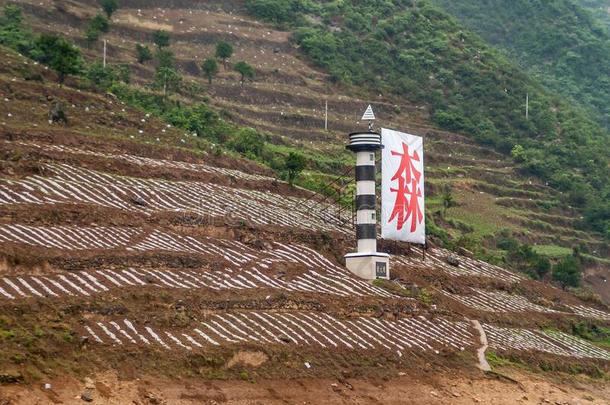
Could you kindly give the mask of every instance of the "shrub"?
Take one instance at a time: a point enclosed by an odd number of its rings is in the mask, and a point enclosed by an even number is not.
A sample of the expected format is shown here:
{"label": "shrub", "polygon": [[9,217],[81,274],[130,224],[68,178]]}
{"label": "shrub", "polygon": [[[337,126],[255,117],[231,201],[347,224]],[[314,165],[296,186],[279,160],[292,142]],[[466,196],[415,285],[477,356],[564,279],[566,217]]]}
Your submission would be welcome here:
{"label": "shrub", "polygon": [[577,287],[580,285],[581,271],[582,273],[581,263],[573,256],[567,256],[554,266],[553,269],[552,276],[555,281],[559,282],[562,288],[571,287]]}
{"label": "shrub", "polygon": [[103,62],[97,61],[89,65],[85,72],[85,77],[91,81],[95,85],[102,88],[107,88],[111,86],[116,80],[117,82],[117,77],[114,70],[110,68],[103,68]]}
{"label": "shrub", "polygon": [[82,60],[80,51],[72,44],[63,38],[53,34],[43,34],[36,41],[37,54],[38,54],[37,60],[46,65],[57,72],[58,76],[58,82],[63,83],[67,75],[80,73],[82,68]]}
{"label": "shrub", "polygon": [[246,62],[242,61],[239,62],[234,65],[235,72],[236,70],[239,74],[240,72],[240,83],[243,85],[245,79],[248,78],[250,79],[254,77],[254,71],[253,67]]}
{"label": "shrub", "polygon": [[171,68],[167,67],[160,67],[156,69],[153,85],[153,88],[158,89],[163,89],[164,95],[166,95],[171,92],[175,92],[179,91],[182,83],[182,78],[179,73],[175,70]]}
{"label": "shrub", "polygon": [[119,5],[117,0],[100,0],[100,4],[102,8],[106,14],[108,18],[109,19],[110,19],[113,13],[118,9]]}
{"label": "shrub", "polygon": [[526,157],[525,150],[522,145],[517,144],[513,147],[511,151],[511,155],[513,159],[516,163],[521,163],[525,161]]}
{"label": "shrub", "polygon": [[213,77],[218,73],[218,65],[215,59],[207,58],[202,64],[201,68],[204,75],[208,80],[208,83],[211,84],[212,82]]}
{"label": "shrub", "polygon": [[222,61],[225,71],[227,68],[227,62],[229,58],[233,55],[233,49],[232,45],[226,42],[222,41],[216,44],[216,49],[215,54],[216,58],[220,59]]}
{"label": "shrub", "polygon": [[128,84],[130,81],[130,77],[131,73],[129,65],[107,66],[104,68],[102,61],[96,61],[87,68],[84,73],[85,77],[98,87],[106,90],[112,87],[116,83],[122,82]]}
{"label": "shrub", "polygon": [[148,61],[153,59],[152,58],[152,53],[149,47],[141,44],[136,44],[136,51],[137,59],[138,63],[143,64]]}
{"label": "shrub", "polygon": [[296,179],[304,169],[306,165],[305,157],[301,154],[293,152],[289,152],[288,156],[286,157],[285,164],[285,168],[287,172],[288,181],[291,186]]}
{"label": "shrub", "polygon": [[292,5],[293,1],[291,0],[246,0],[246,8],[249,13],[259,18],[276,23],[283,23],[294,17],[294,14]]}
{"label": "shrub", "polygon": [[170,50],[162,49],[158,49],[156,53],[157,64],[158,68],[167,68],[172,69],[174,68],[175,60],[174,54]]}
{"label": "shrub", "polygon": [[256,159],[261,156],[265,146],[265,137],[252,128],[243,128],[237,132],[237,133],[229,143],[229,147],[251,159]]}
{"label": "shrub", "polygon": [[3,7],[3,14],[0,18],[0,44],[16,50],[21,53],[27,56],[33,56],[32,52],[35,50],[34,38],[31,32],[23,27],[23,19],[21,9],[14,5],[9,4]]}
{"label": "shrub", "polygon": [[169,46],[170,42],[170,37],[169,33],[163,30],[158,30],[153,33],[153,43],[160,49],[164,48]]}
{"label": "shrub", "polygon": [[92,43],[98,40],[101,34],[108,32],[109,28],[109,23],[106,17],[98,13],[95,17],[90,20],[87,26],[85,35],[88,42]]}

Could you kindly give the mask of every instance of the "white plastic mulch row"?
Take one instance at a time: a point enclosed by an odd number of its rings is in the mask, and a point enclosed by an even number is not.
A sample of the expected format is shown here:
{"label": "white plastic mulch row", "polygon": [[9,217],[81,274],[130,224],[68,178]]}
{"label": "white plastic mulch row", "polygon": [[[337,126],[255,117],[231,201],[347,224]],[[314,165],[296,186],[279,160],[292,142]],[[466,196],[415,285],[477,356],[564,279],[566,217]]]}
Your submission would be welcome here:
{"label": "white plastic mulch row", "polygon": [[0,180],[0,204],[33,203],[31,204],[83,203],[148,214],[161,211],[181,212],[198,214],[204,218],[223,216],[230,220],[242,220],[261,225],[277,225],[315,230],[349,232],[337,218],[336,206],[322,205],[305,199],[254,190],[233,188],[211,183],[188,181],[173,181],[119,176],[63,164],[44,165],[44,168],[54,175],[49,177],[36,175],[17,180]]}
{"label": "white plastic mulch row", "polygon": [[443,294],[467,306],[481,311],[501,313],[516,312],[531,312],[550,313],[566,315],[575,315],[587,318],[605,320],[610,320],[610,313],[581,305],[564,305],[561,311],[539,305],[531,302],[526,298],[522,296],[499,291],[488,291],[472,288],[473,294],[469,295],[465,295],[453,294],[446,291],[442,291]]}
{"label": "white plastic mulch row", "polygon": [[568,307],[575,313],[583,317],[591,318],[595,318],[603,320],[610,320],[610,313],[599,310],[581,305],[569,305]]}
{"label": "white plastic mulch row", "polygon": [[[226,260],[226,267],[221,270],[165,270],[134,268],[115,270],[101,269],[93,271],[55,273],[42,276],[26,275],[0,277],[0,298],[12,299],[33,297],[85,296],[110,290],[142,285],[151,285],[166,288],[194,289],[205,288],[217,290],[234,289],[247,289],[263,287],[293,291],[331,294],[345,297],[371,295],[390,297],[388,292],[353,276],[344,268],[334,264],[317,252],[304,246],[274,243],[269,250],[255,250],[237,241],[208,238],[199,238],[155,231],[147,235],[136,244],[130,244],[128,238],[137,234],[138,229],[105,228],[109,233],[105,234],[96,228],[34,227],[8,225],[0,228],[0,242],[19,242],[33,245],[63,249],[104,248],[122,248],[140,252],[167,251],[212,256],[215,261]],[[289,263],[299,263],[304,266],[301,273],[287,281],[271,271],[276,262]]]}
{"label": "white plastic mulch row", "polygon": [[105,227],[86,227],[64,226],[42,227],[14,224],[0,225],[0,243],[10,242],[42,247],[49,248],[71,250],[112,249],[122,247],[128,244],[131,239],[142,231],[137,228]]}
{"label": "white plastic mulch row", "polygon": [[376,318],[362,317],[339,319],[324,313],[310,312],[275,312],[253,311],[251,312],[229,312],[216,314],[197,325],[194,329],[180,332],[156,331],[149,327],[137,325],[129,320],[90,323],[85,329],[88,335],[96,342],[114,345],[136,344],[143,345],[157,344],[167,348],[192,350],[211,345],[244,344],[288,344],[317,346],[326,349],[338,348],[364,350],[378,349],[392,351],[401,356],[405,350],[428,351],[438,353],[440,349],[459,351],[473,345],[474,339],[467,322],[454,322],[439,318],[429,320],[423,317],[409,318],[397,321],[380,320]]}
{"label": "white plastic mulch row", "polygon": [[526,312],[530,311],[534,312],[551,313],[565,313],[530,302],[527,298],[520,296],[498,291],[488,291],[477,289],[473,289],[473,295],[463,295],[453,294],[443,291],[445,295],[460,302],[465,305],[475,309],[491,312]]}
{"label": "white plastic mulch row", "polygon": [[202,173],[219,174],[225,176],[230,176],[239,179],[259,181],[277,181],[271,177],[255,174],[251,174],[236,170],[217,167],[199,163],[193,163],[173,160],[157,159],[120,153],[116,154],[104,153],[105,152],[87,150],[79,148],[61,145],[43,144],[39,144],[31,142],[17,141],[16,142],[4,141],[8,143],[40,149],[47,151],[99,157],[105,159],[120,160],[141,166],[155,167],[169,169],[176,169],[187,170]]}
{"label": "white plastic mulch row", "polygon": [[462,256],[459,256],[459,266],[454,266],[447,263],[446,258],[454,253],[441,248],[433,248],[426,251],[426,258],[424,262],[423,257],[415,250],[413,254],[409,256],[401,255],[392,255],[390,260],[399,265],[403,265],[421,267],[431,270],[436,271],[440,269],[449,274],[457,277],[464,276],[484,277],[501,280],[513,283],[524,279],[523,277],[500,267],[478,260]]}
{"label": "white plastic mulch row", "polygon": [[495,350],[504,351],[510,350],[529,351],[538,351],[555,355],[577,358],[592,358],[597,359],[610,360],[610,352],[602,349],[580,338],[557,331],[536,331],[518,328],[507,328],[484,324],[483,327],[486,333],[489,347]]}

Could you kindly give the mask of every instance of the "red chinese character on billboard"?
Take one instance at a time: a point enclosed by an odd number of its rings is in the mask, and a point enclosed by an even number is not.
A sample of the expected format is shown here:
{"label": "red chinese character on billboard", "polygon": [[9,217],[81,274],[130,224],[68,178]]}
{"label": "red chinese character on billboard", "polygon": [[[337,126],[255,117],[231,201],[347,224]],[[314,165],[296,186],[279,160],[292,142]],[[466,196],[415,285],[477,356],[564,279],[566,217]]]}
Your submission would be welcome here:
{"label": "red chinese character on billboard", "polygon": [[423,221],[423,213],[419,203],[419,199],[422,195],[420,188],[421,173],[415,166],[414,162],[419,162],[420,158],[415,150],[412,156],[409,153],[409,147],[403,141],[402,146],[403,152],[391,150],[391,156],[401,156],[399,167],[391,179],[398,182],[397,188],[390,188],[391,192],[396,193],[396,198],[392,212],[388,222],[390,222],[395,218],[397,218],[396,230],[401,230],[406,222],[411,218],[410,232],[415,232],[418,226]]}

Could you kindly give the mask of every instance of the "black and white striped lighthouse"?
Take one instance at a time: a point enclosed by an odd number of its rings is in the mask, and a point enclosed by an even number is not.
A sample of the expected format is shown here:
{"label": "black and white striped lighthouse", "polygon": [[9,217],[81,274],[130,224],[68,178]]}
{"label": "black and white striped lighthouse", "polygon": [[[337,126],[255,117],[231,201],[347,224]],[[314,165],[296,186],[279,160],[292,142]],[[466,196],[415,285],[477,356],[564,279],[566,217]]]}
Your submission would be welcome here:
{"label": "black and white striped lighthouse", "polygon": [[378,253],[376,241],[377,233],[376,196],[376,152],[382,148],[381,135],[373,131],[372,122],[375,118],[370,104],[361,119],[369,121],[369,131],[356,132],[349,134],[349,144],[345,147],[356,154],[356,166],[355,170],[356,188],[356,229],[357,253],[350,253],[345,256],[347,268],[358,276],[366,279],[389,278],[389,256],[384,253]]}

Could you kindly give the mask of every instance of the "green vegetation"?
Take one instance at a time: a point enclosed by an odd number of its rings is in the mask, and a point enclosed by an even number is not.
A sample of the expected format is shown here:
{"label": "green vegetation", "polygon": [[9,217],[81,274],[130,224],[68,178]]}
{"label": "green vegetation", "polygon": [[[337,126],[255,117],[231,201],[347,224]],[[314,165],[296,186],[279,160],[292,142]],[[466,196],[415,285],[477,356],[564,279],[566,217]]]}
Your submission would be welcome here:
{"label": "green vegetation", "polygon": [[225,70],[227,69],[227,65],[228,59],[232,56],[234,51],[232,45],[226,42],[222,41],[218,43],[217,42],[215,54],[216,58],[217,58],[222,61]]}
{"label": "green vegetation", "polygon": [[170,93],[175,93],[179,91],[182,83],[182,78],[179,73],[175,70],[168,67],[161,66],[156,69],[154,79],[152,86],[154,89],[161,90],[162,88],[164,96],[166,96]]}
{"label": "green vegetation", "polygon": [[446,184],[443,188],[443,194],[442,192],[441,198],[443,206],[443,214],[445,214],[447,210],[448,209],[457,205],[457,204],[452,193],[451,188],[450,186]]}
{"label": "green vegetation", "polygon": [[597,19],[606,26],[608,32],[610,32],[610,0],[579,0],[580,5],[590,11],[593,15]]}
{"label": "green vegetation", "polygon": [[582,338],[590,341],[610,349],[610,328],[594,324],[589,322],[581,321],[582,322],[575,323],[571,325],[571,333]]}
{"label": "green vegetation", "polygon": [[547,86],[574,99],[589,110],[594,118],[610,129],[610,79],[607,68],[610,64],[610,38],[607,32],[587,11],[572,0],[557,0],[550,2],[534,2],[527,0],[512,0],[509,7],[504,0],[491,0],[482,2],[478,0],[435,0],[470,28],[492,44],[506,51],[509,56],[519,61],[520,65]]}
{"label": "green vegetation", "polygon": [[6,5],[3,10],[3,14],[0,17],[0,44],[16,50],[17,51],[27,56],[33,57],[35,49],[34,40],[34,36],[23,24],[23,18],[21,10],[19,7],[12,5]]}
{"label": "green vegetation", "polygon": [[43,34],[35,41],[37,60],[48,66],[57,72],[58,76],[58,82],[63,83],[67,75],[80,73],[82,66],[82,60],[80,51],[73,45],[65,39],[55,35],[49,34]]}
{"label": "green vegetation", "polygon": [[290,185],[294,185],[294,182],[304,169],[305,169],[306,163],[305,157],[301,154],[294,152],[290,152],[286,158],[285,164],[285,168],[287,173],[287,178]]}
{"label": "green vegetation", "polygon": [[153,33],[153,43],[160,49],[167,47],[170,45],[170,37],[169,33],[163,30],[158,30]]}
{"label": "green vegetation", "polygon": [[119,7],[118,0],[100,0],[100,5],[106,14],[108,18],[109,19],[110,19],[112,15]]}
{"label": "green vegetation", "polygon": [[491,350],[486,350],[485,355],[486,359],[492,368],[507,366],[514,366],[518,365],[511,360]]}
{"label": "green vegetation", "polygon": [[152,60],[153,56],[151,51],[149,47],[141,44],[136,44],[136,51],[137,59],[138,63],[143,64],[147,62],[148,61]]}
{"label": "green vegetation", "polygon": [[302,19],[302,13],[315,9],[314,2],[307,0],[303,1],[291,0],[246,0],[246,8],[249,13],[261,19],[281,25],[292,22],[296,19]]}
{"label": "green vegetation", "polygon": [[155,52],[155,57],[157,61],[157,68],[167,68],[174,69],[175,59],[174,53],[167,49],[158,49],[156,53]]}
{"label": "green vegetation", "polygon": [[564,289],[568,287],[577,287],[580,285],[582,270],[582,266],[577,257],[571,256],[567,256],[560,260],[553,268],[552,276],[555,281],[559,282]]}
{"label": "green vegetation", "polygon": [[97,61],[90,64],[88,68],[84,71],[84,76],[97,86],[103,88],[107,88],[116,82],[120,82],[128,84],[130,81],[130,71],[129,66],[125,65],[115,66],[107,66],[105,69],[102,62]]}
{"label": "green vegetation", "polygon": [[572,249],[567,248],[555,245],[536,245],[532,247],[535,252],[541,255],[551,258],[555,258],[555,259],[564,257],[572,254]]}
{"label": "green vegetation", "polygon": [[204,75],[208,80],[209,85],[210,84],[212,83],[212,79],[215,77],[219,70],[218,65],[215,59],[207,58],[202,64],[201,68]]}
{"label": "green vegetation", "polygon": [[227,145],[252,160],[255,160],[262,155],[264,148],[265,138],[257,131],[251,128],[243,128],[237,132],[235,137]]}
{"label": "green vegetation", "polygon": [[240,61],[235,64],[234,69],[237,72],[241,75],[240,78],[240,83],[243,87],[244,81],[246,78],[251,79],[254,77],[254,71],[253,67],[246,62],[244,61]]}
{"label": "green vegetation", "polygon": [[[554,187],[572,197],[568,201],[585,213],[580,225],[610,237],[610,179],[608,175],[607,132],[566,99],[547,90],[524,71],[488,45],[429,0],[404,0],[341,2],[267,0],[246,2],[247,9],[256,16],[273,21],[280,19],[294,28],[293,40],[313,63],[329,72],[333,81],[348,85],[360,85],[381,94],[393,94],[428,106],[435,122],[445,129],[466,133],[481,143],[494,147],[507,155],[516,145],[520,145],[517,163],[524,173],[541,177]],[[529,119],[525,117],[525,94],[531,96]],[[587,69],[602,69],[605,65],[589,61]],[[504,3],[496,9],[512,9]],[[530,30],[535,30],[538,24],[531,24]],[[540,43],[556,43],[542,39]],[[506,35],[507,40],[516,36]]]}
{"label": "green vegetation", "polygon": [[92,43],[98,40],[102,33],[108,32],[109,28],[109,22],[107,18],[100,14],[98,14],[89,21],[87,26],[85,35],[88,43]]}
{"label": "green vegetation", "polygon": [[526,244],[522,244],[515,238],[514,238],[509,230],[503,229],[495,235],[495,247],[506,252],[505,259],[507,267],[522,272],[535,279],[541,279],[545,277],[551,269],[551,262],[547,257],[539,253],[531,246]]}

